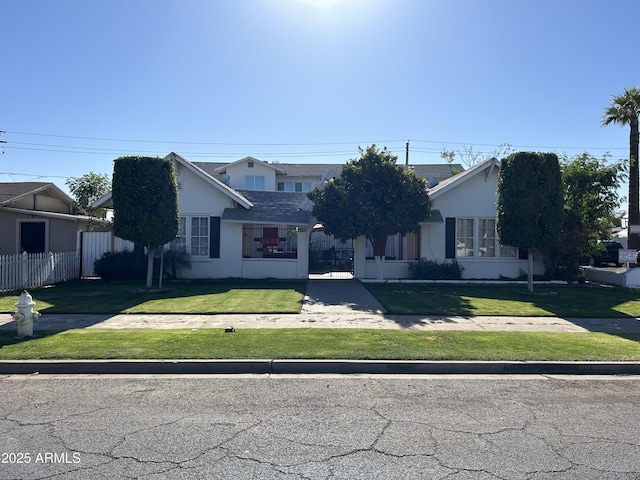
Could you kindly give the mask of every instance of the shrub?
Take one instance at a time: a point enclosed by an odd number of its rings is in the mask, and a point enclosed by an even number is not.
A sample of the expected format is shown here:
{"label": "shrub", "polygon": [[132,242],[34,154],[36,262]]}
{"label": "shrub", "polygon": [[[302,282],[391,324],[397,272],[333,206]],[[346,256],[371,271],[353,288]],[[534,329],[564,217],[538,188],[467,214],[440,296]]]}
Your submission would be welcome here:
{"label": "shrub", "polygon": [[[111,253],[106,253],[94,263],[94,270],[96,274],[106,281],[136,281],[145,279],[147,271],[147,257],[145,253],[125,251],[121,252]],[[165,251],[164,258],[164,277],[173,280],[177,279],[182,270],[191,268],[190,257],[184,250],[174,250],[170,249]],[[154,271],[158,271],[160,263],[160,255],[156,254],[154,258]]]}
{"label": "shrub", "polygon": [[434,261],[423,258],[409,264],[409,278],[415,280],[448,280],[461,279],[464,268],[458,264],[456,260],[446,261],[440,264],[435,261]]}
{"label": "shrub", "polygon": [[96,274],[106,281],[131,280],[142,280],[146,279],[147,265],[146,255],[142,255],[129,251],[123,251],[121,252],[111,253],[107,252],[99,259],[94,262],[94,269]]}
{"label": "shrub", "polygon": [[[174,280],[178,278],[182,270],[191,268],[190,255],[184,250],[169,249],[164,251],[164,277]],[[155,262],[159,265],[160,257],[156,254]],[[156,265],[154,263],[154,270],[156,269]]]}

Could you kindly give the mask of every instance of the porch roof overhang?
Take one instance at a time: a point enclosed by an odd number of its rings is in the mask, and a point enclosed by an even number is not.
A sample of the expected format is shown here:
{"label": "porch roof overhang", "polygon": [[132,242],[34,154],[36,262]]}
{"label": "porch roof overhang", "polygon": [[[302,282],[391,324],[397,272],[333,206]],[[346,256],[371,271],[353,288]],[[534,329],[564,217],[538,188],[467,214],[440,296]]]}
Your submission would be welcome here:
{"label": "porch roof overhang", "polygon": [[305,193],[260,191],[246,191],[244,190],[240,192],[254,205],[250,208],[226,208],[223,213],[221,220],[231,222],[271,224],[277,223],[284,224],[306,225],[311,223],[311,219],[310,212],[304,208],[306,197]]}
{"label": "porch roof overhang", "polygon": [[423,222],[420,222],[420,224],[438,223],[442,223],[445,221],[444,220],[440,211],[440,210],[435,209],[437,210],[432,210],[431,209],[429,218]]}
{"label": "porch roof overhang", "polygon": [[240,223],[269,224],[274,224],[279,223],[286,224],[309,225],[310,219],[308,212],[304,211],[281,212],[277,214],[265,215],[265,212],[250,210],[246,210],[239,208],[228,208],[224,210],[221,220],[225,222]]}
{"label": "porch roof overhang", "polygon": [[4,211],[21,214],[25,215],[58,219],[62,220],[79,222],[81,221],[88,222],[92,221],[94,222],[108,224],[110,222],[93,217],[82,215],[76,215],[53,212],[38,210],[33,210],[10,207],[0,206],[0,211]]}

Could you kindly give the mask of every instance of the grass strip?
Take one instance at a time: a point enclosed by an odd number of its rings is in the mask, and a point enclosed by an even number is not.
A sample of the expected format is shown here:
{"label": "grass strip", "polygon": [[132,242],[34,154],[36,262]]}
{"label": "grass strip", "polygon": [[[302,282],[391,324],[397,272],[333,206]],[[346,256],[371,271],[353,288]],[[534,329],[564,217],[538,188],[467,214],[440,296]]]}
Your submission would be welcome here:
{"label": "grass strip", "polygon": [[524,361],[640,361],[640,335],[614,335],[602,333],[474,332],[447,331],[439,332],[356,329],[249,329],[228,333],[218,330],[112,330],[84,329],[61,332],[38,331],[33,339],[18,340],[13,332],[0,332],[0,360],[45,359],[323,359],[449,360]]}

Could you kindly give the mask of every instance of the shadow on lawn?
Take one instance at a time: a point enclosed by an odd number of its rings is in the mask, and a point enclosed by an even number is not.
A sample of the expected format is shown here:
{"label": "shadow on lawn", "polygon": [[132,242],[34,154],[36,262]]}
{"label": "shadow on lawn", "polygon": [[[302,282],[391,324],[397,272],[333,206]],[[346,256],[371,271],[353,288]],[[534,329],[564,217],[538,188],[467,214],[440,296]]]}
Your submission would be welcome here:
{"label": "shadow on lawn", "polygon": [[4,328],[0,329],[0,350],[5,347],[21,344],[27,349],[29,348],[29,342],[49,337],[61,333],[60,331],[52,331],[48,330],[34,331],[34,336],[30,337],[20,338],[17,337],[17,329],[15,326],[11,331]]}
{"label": "shadow on lawn", "polygon": [[[105,282],[98,280],[76,280],[56,285],[34,289],[30,291],[37,304],[35,308],[45,314],[81,314],[96,315],[96,322],[101,321],[113,315],[124,313],[149,301],[158,300],[185,300],[170,305],[167,310],[159,313],[208,314],[231,313],[281,313],[261,310],[254,312],[246,311],[238,312],[224,310],[224,302],[221,309],[215,301],[200,303],[202,311],[189,308],[190,300],[196,297],[217,294],[226,295],[235,290],[294,290],[303,298],[306,284],[304,281],[252,280],[230,279],[221,280],[178,282],[165,282],[163,291],[144,292],[144,283],[136,282]],[[13,304],[16,301],[11,299],[3,304],[3,310],[10,312],[14,311]],[[261,309],[262,304],[254,308]],[[180,309],[184,304],[185,310]]]}
{"label": "shadow on lawn", "polygon": [[[639,327],[636,317],[640,317],[640,292],[630,289],[598,285],[569,285],[535,286],[533,295],[528,293],[525,285],[462,285],[406,284],[389,285],[370,284],[366,286],[391,315],[439,316],[438,321],[447,322],[447,317],[487,315],[504,316],[552,316],[562,318],[590,331],[604,331],[615,333],[615,325],[621,324],[635,331]],[[615,319],[610,322],[612,326],[607,326],[607,319]],[[402,323],[412,322],[409,316]],[[414,323],[420,322],[420,318],[414,317]]]}

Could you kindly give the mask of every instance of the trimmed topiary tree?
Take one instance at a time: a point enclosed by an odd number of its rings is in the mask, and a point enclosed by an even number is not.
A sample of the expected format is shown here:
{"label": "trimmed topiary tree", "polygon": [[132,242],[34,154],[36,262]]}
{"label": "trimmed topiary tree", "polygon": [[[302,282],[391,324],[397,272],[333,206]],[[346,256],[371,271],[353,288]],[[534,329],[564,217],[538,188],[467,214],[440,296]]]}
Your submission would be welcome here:
{"label": "trimmed topiary tree", "polygon": [[115,235],[147,247],[148,255],[146,287],[150,289],[152,284],[154,251],[157,247],[175,239],[179,231],[179,221],[176,180],[173,161],[154,157],[129,156],[116,159],[114,165],[112,195],[114,211],[113,227]]}
{"label": "trimmed topiary tree", "polygon": [[528,251],[528,291],[533,292],[533,251],[543,251],[557,245],[561,235],[563,218],[563,200],[561,172],[558,157],[552,153],[517,152],[502,160],[499,174],[497,208],[497,233],[501,244],[514,246]]}

